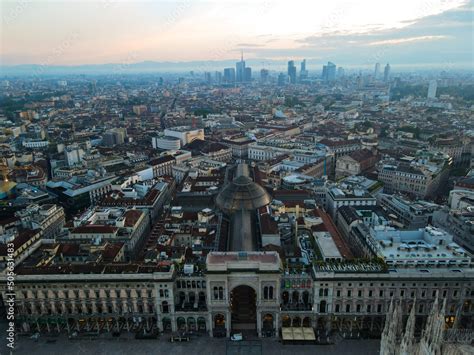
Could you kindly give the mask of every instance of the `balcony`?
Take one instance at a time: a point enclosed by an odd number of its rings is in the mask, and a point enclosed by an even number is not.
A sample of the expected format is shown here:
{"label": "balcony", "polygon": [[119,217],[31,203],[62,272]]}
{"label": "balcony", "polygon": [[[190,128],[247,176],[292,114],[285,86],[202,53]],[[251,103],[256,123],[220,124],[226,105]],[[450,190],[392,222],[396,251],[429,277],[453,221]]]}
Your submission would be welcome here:
{"label": "balcony", "polygon": [[204,302],[198,302],[194,303],[186,302],[182,302],[175,305],[175,312],[203,312],[207,311],[207,304]]}
{"label": "balcony", "polygon": [[308,303],[309,304],[299,303],[289,303],[287,304],[282,304],[280,307],[282,312],[283,311],[311,311],[312,309],[312,305]]}

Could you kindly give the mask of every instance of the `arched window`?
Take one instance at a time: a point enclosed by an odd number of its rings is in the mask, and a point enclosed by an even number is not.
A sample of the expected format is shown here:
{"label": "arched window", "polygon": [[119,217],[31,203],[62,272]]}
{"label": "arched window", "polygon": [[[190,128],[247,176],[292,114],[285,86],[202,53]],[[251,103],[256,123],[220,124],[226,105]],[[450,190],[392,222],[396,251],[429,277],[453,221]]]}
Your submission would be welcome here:
{"label": "arched window", "polygon": [[223,287],[219,287],[219,299],[222,300],[224,299]]}
{"label": "arched window", "polygon": [[322,289],[323,288],[319,289],[319,296],[322,297],[323,295],[324,290]]}
{"label": "arched window", "polygon": [[340,311],[340,306],[341,305],[337,304],[335,306],[335,313],[339,313]]}
{"label": "arched window", "polygon": [[169,297],[169,292],[166,288],[166,290],[164,290],[164,295],[165,297]]}
{"label": "arched window", "polygon": [[346,308],[346,313],[350,313],[350,308],[351,308],[349,303],[348,305],[347,303]]}
{"label": "arched window", "polygon": [[164,297],[164,292],[161,288],[159,291],[160,297]]}
{"label": "arched window", "polygon": [[199,292],[199,294],[198,299],[199,303],[204,304],[206,301],[206,297],[204,292],[203,291]]}
{"label": "arched window", "polygon": [[294,304],[298,304],[299,302],[299,293],[298,291],[294,291],[292,295],[292,303]]}
{"label": "arched window", "polygon": [[270,286],[269,289],[269,299],[273,299],[273,286]]}
{"label": "arched window", "polygon": [[319,312],[322,313],[326,313],[326,300],[325,302],[324,300],[320,302]]}
{"label": "arched window", "polygon": [[309,303],[309,293],[308,291],[304,291],[302,295],[302,298],[303,304],[307,306]]}
{"label": "arched window", "polygon": [[180,293],[179,291],[179,303],[181,304],[185,302],[186,298],[185,292],[181,291]]}
{"label": "arched window", "polygon": [[291,325],[291,320],[289,316],[288,315],[284,315],[282,318],[282,327],[290,327]]}
{"label": "arched window", "polygon": [[218,287],[214,287],[213,290],[214,299],[218,299]]}
{"label": "arched window", "polygon": [[264,295],[264,299],[268,299],[268,288],[266,285],[264,288],[264,293],[263,291]]}
{"label": "arched window", "polygon": [[325,290],[324,288],[324,296],[326,296],[327,298],[329,290],[327,287]]}

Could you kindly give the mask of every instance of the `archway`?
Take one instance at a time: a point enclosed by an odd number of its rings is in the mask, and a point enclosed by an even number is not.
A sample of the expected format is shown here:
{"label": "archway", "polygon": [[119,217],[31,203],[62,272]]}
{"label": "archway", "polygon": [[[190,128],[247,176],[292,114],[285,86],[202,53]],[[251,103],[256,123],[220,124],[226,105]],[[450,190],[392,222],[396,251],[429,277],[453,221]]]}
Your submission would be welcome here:
{"label": "archway", "polygon": [[217,314],[214,318],[214,327],[217,328],[225,328],[225,319],[224,315],[220,314]]}
{"label": "archway", "polygon": [[189,331],[195,331],[196,329],[196,322],[194,318],[192,317],[188,317],[187,322],[187,326]]}
{"label": "archway", "polygon": [[162,319],[163,329],[164,332],[170,331],[172,330],[171,319],[166,317]]}
{"label": "archway", "polygon": [[272,314],[265,314],[262,320],[262,326],[264,330],[273,330],[274,326],[274,322],[273,321],[274,319]]}
{"label": "archway", "polygon": [[256,292],[252,287],[245,285],[237,286],[231,291],[230,300],[232,315],[232,329],[237,330],[256,330]]}
{"label": "archway", "polygon": [[282,327],[290,327],[291,325],[291,319],[288,315],[284,315],[282,318]]}
{"label": "archway", "polygon": [[197,320],[198,331],[202,332],[206,332],[206,321],[204,317],[199,317]]}
{"label": "archway", "polygon": [[268,313],[264,315],[262,319],[262,331],[265,337],[270,337],[274,336],[275,332],[274,322],[274,318],[272,314]]}
{"label": "archway", "polygon": [[182,331],[186,330],[186,322],[185,318],[181,317],[178,317],[177,320],[177,326],[178,330]]}
{"label": "archway", "polygon": [[216,337],[225,337],[226,335],[226,325],[225,316],[222,314],[216,314],[214,317],[214,322],[213,335]]}
{"label": "archway", "polygon": [[302,326],[305,327],[311,327],[311,321],[310,317],[306,317],[303,319]]}

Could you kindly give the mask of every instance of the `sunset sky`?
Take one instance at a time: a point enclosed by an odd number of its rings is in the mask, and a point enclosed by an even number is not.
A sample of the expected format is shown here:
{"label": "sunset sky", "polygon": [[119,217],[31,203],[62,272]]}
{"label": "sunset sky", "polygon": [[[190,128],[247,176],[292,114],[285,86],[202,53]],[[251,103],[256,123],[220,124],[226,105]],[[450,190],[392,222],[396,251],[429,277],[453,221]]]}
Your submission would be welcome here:
{"label": "sunset sky", "polygon": [[148,60],[157,61],[225,60],[239,57],[242,48],[247,58],[266,59],[308,58],[321,61],[350,62],[356,64],[380,62],[420,63],[442,61],[466,66],[472,61],[473,1],[455,0],[389,0],[265,1],[126,1],[115,0],[79,1],[5,1],[1,0],[1,60],[3,65],[29,64],[62,65],[139,62]]}

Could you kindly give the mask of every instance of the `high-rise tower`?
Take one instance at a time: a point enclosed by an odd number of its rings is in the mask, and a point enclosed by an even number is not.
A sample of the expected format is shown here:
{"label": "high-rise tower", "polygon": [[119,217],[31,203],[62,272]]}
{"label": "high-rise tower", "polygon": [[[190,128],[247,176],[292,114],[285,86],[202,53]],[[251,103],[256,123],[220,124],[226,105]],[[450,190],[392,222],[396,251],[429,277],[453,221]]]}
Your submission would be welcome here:
{"label": "high-rise tower", "polygon": [[236,63],[236,82],[241,82],[245,81],[245,62],[243,58],[243,51],[241,51],[241,59],[240,61]]}

